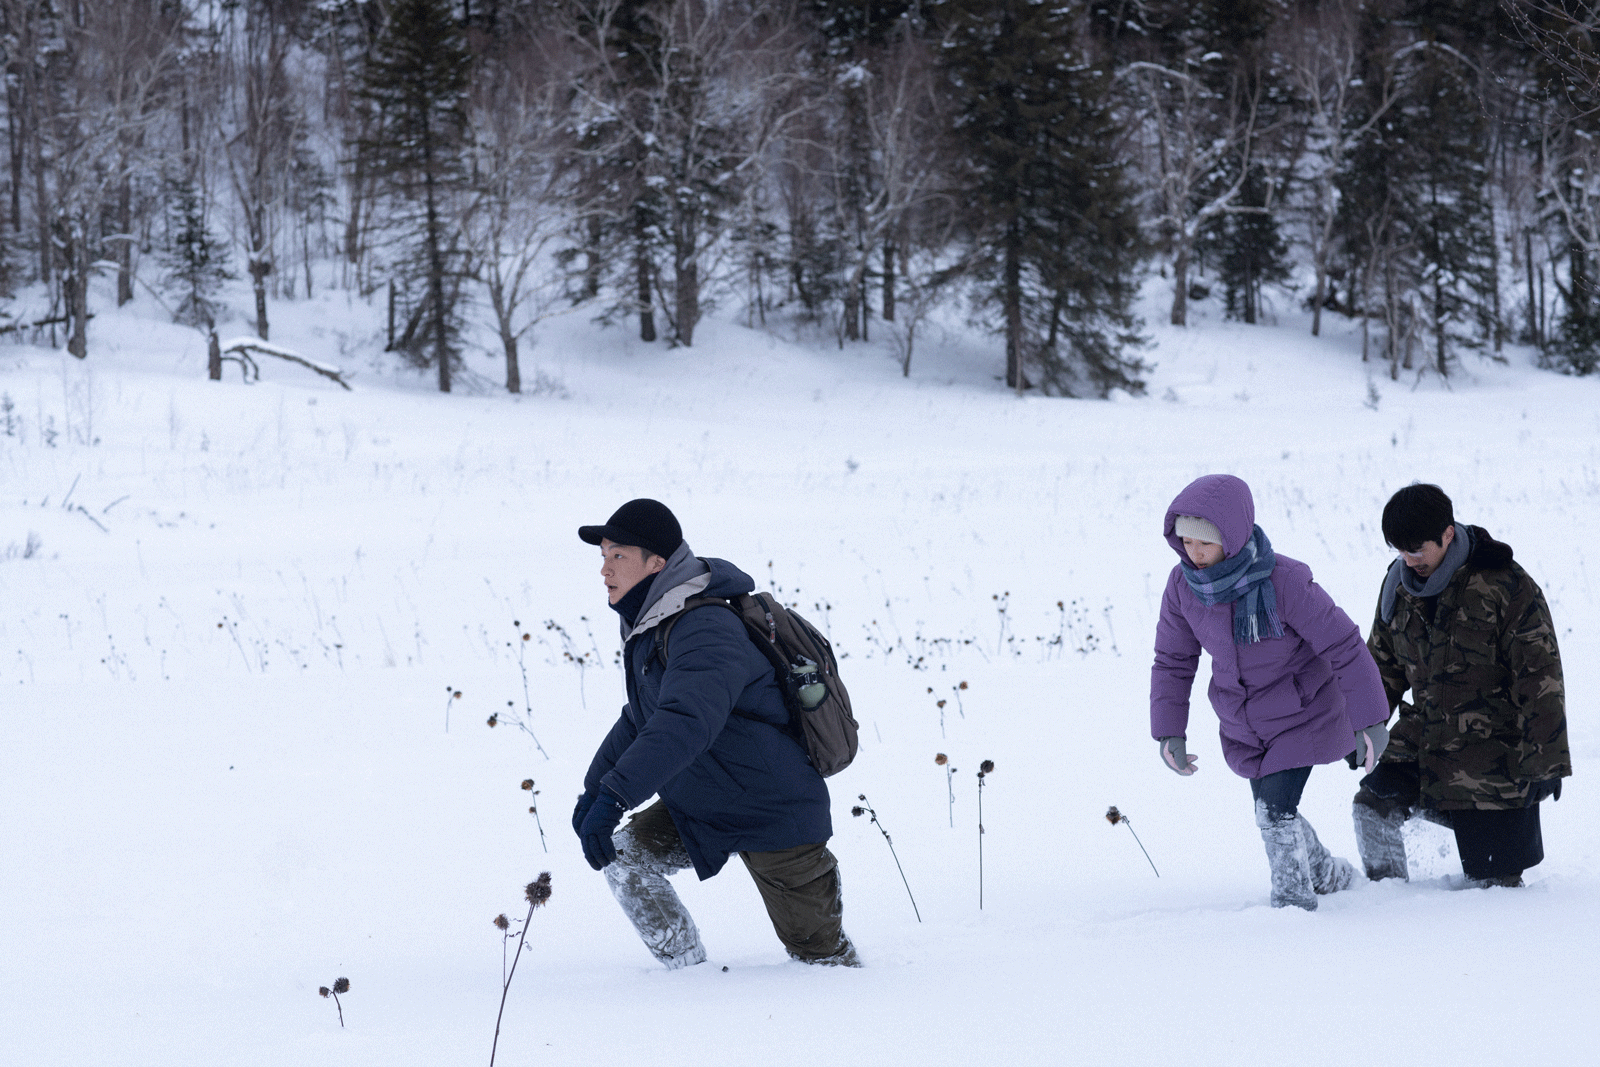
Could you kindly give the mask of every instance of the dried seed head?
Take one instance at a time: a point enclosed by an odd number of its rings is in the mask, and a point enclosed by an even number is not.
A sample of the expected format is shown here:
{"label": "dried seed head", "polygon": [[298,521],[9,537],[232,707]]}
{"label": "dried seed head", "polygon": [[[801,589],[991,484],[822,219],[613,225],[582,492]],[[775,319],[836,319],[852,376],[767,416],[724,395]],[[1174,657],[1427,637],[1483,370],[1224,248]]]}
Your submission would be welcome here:
{"label": "dried seed head", "polygon": [[935,760],[936,765],[945,766],[948,762],[948,758],[945,753],[936,753]]}
{"label": "dried seed head", "polygon": [[350,987],[350,983],[348,979],[344,977],[339,977],[335,982],[332,988],[334,993],[347,993]]}
{"label": "dried seed head", "polygon": [[980,774],[986,775],[993,772],[995,766],[993,760],[983,760],[980,765]]}
{"label": "dried seed head", "polygon": [[460,699],[462,695],[461,690],[455,690],[452,694],[452,699]]}
{"label": "dried seed head", "polygon": [[859,794],[858,799],[864,803],[867,799],[864,794]]}
{"label": "dried seed head", "polygon": [[527,791],[533,790],[534,786],[534,780],[530,778],[522,781],[521,785],[521,789]]}
{"label": "dried seed head", "polygon": [[852,816],[858,817],[865,814],[865,809],[859,806],[853,806],[851,811]]}
{"label": "dried seed head", "polygon": [[498,713],[492,713],[487,720],[487,725],[492,728],[498,725]]}
{"label": "dried seed head", "polygon": [[527,633],[523,633],[521,639],[525,642],[530,640],[531,635]]}
{"label": "dried seed head", "polygon": [[542,872],[536,880],[528,884],[525,888],[525,896],[528,902],[534,907],[543,906],[551,897],[551,877],[549,872]]}
{"label": "dried seed head", "polygon": [[939,709],[943,709],[946,705],[946,700],[942,699],[937,701],[936,705]]}
{"label": "dried seed head", "polygon": [[964,680],[959,683],[958,689],[962,690],[967,690],[969,687],[967,682]]}
{"label": "dried seed head", "polygon": [[1116,806],[1109,806],[1105,815],[1108,822],[1114,826],[1125,818],[1120,812]]}
{"label": "dried seed head", "polygon": [[320,986],[318,992],[321,997],[326,998],[330,995],[330,989],[325,986]]}
{"label": "dried seed head", "polygon": [[507,916],[503,913],[495,917],[493,923],[496,928],[502,931],[506,931],[510,924]]}

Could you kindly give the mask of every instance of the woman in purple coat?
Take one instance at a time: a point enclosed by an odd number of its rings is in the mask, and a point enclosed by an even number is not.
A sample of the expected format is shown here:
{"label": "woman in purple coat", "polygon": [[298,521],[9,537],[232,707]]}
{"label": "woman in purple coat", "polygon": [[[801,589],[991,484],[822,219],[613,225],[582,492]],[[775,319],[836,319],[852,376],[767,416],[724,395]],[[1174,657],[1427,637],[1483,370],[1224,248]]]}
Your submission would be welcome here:
{"label": "woman in purple coat", "polygon": [[1165,588],[1157,630],[1151,688],[1151,726],[1165,764],[1179,775],[1193,775],[1198,761],[1184,747],[1191,689],[1202,649],[1212,656],[1211,704],[1219,717],[1223,755],[1234,772],[1250,780],[1256,814],[1271,869],[1273,907],[1317,908],[1317,896],[1349,887],[1355,872],[1346,860],[1331,856],[1297,808],[1312,766],[1354,755],[1370,773],[1387,742],[1388,701],[1378,672],[1356,625],[1313,580],[1308,566],[1275,554],[1264,532],[1255,524],[1253,498],[1245,481],[1229,475],[1208,475],[1194,481],[1177,496],[1165,515],[1163,533],[1180,559]]}

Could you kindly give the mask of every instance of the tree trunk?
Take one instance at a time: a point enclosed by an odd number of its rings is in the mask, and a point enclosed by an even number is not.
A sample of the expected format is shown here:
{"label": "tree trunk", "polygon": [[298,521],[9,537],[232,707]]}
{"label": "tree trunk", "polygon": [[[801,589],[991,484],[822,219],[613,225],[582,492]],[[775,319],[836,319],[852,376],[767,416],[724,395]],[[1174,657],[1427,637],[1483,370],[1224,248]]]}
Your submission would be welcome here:
{"label": "tree trunk", "polygon": [[1543,351],[1543,340],[1540,334],[1535,288],[1533,253],[1530,228],[1525,233],[1525,259],[1528,293],[1528,334],[1534,345]]}
{"label": "tree trunk", "polygon": [[266,277],[271,271],[271,264],[254,258],[248,265],[253,284],[256,318],[256,327],[258,335],[262,340],[269,340],[269,327],[267,309]]}
{"label": "tree trunk", "polygon": [[859,274],[851,277],[844,287],[842,315],[843,319],[845,339],[853,342],[859,340],[859,323],[860,319],[859,298]]}
{"label": "tree trunk", "polygon": [[691,257],[680,257],[677,261],[675,285],[676,293],[676,329],[678,341],[686,346],[692,346],[692,337],[700,313],[699,294],[698,263]]}
{"label": "tree trunk", "polygon": [[861,338],[864,343],[870,340],[869,333],[870,306],[868,286],[866,276],[866,258],[864,253],[862,263],[860,287],[860,316]]}
{"label": "tree trunk", "polygon": [[247,227],[252,247],[249,254],[247,269],[252,280],[256,314],[256,330],[261,340],[269,340],[269,327],[267,309],[266,279],[273,269],[265,229],[264,205],[258,202],[251,213],[251,225]]}
{"label": "tree trunk", "polygon": [[[451,391],[450,356],[447,331],[447,312],[444,293],[444,266],[440,243],[441,226],[436,198],[435,180],[430,143],[424,147],[424,172],[426,223],[426,237],[430,296],[432,300],[431,321],[440,392],[447,393]],[[423,134],[426,139],[429,132],[425,124]]]}
{"label": "tree trunk", "polygon": [[692,339],[700,314],[698,262],[697,258],[698,220],[694,213],[699,209],[692,204],[680,201],[674,205],[677,218],[673,228],[673,239],[675,318],[673,324],[677,341],[685,346],[692,346]]}
{"label": "tree trunk", "polygon": [[218,336],[214,330],[209,332],[208,339],[208,376],[210,380],[220,381],[222,374],[222,360]]}
{"label": "tree trunk", "polygon": [[896,283],[895,243],[891,240],[886,239],[883,246],[882,316],[885,321],[894,322],[896,295],[895,289]]}
{"label": "tree trunk", "polygon": [[35,140],[34,168],[37,222],[39,230],[39,278],[42,283],[48,284],[52,275],[52,248],[50,220],[52,212],[45,172],[42,139],[38,136],[37,124],[30,124]]}
{"label": "tree trunk", "polygon": [[117,205],[119,234],[117,257],[118,270],[117,277],[117,303],[119,307],[131,302],[134,296],[132,265],[133,242],[131,230],[133,225],[131,175],[125,173],[119,185]]}
{"label": "tree trunk", "polygon": [[1005,238],[1002,287],[1006,335],[1006,383],[1021,397],[1026,387],[1023,365],[1023,317],[1021,283],[1021,221],[1014,216],[1009,221]]}
{"label": "tree trunk", "polygon": [[1447,377],[1447,328],[1443,304],[1442,285],[1436,281],[1435,286],[1436,368],[1441,377]]}
{"label": "tree trunk", "polygon": [[506,384],[508,392],[515,394],[520,394],[521,388],[517,338],[502,326],[501,332],[503,347],[505,353],[507,377]]}
{"label": "tree trunk", "polygon": [[364,173],[364,163],[360,152],[356,154],[350,188],[351,205],[345,233],[345,254],[347,262],[352,266],[359,266],[361,255],[361,242],[360,238],[363,197]]}
{"label": "tree trunk", "polygon": [[8,146],[11,180],[10,196],[11,204],[11,225],[14,233],[21,233],[21,193],[23,178],[24,119],[16,85],[13,79],[6,80]]}
{"label": "tree trunk", "polygon": [[[603,238],[602,229],[602,220],[596,215],[591,215],[588,220],[588,236],[585,250],[584,295],[585,299],[593,299],[597,297],[600,290],[603,262],[601,247]],[[643,234],[645,225],[642,215],[635,211],[637,233]]]}
{"label": "tree trunk", "polygon": [[658,339],[654,319],[650,263],[645,220],[642,214],[635,213],[635,267],[637,300],[638,304],[641,342],[651,343]]}
{"label": "tree trunk", "polygon": [[68,352],[78,359],[85,359],[87,355],[87,269],[88,263],[86,234],[79,229],[76,222],[72,222],[66,253],[67,267],[63,285],[71,331],[68,340]]}
{"label": "tree trunk", "polygon": [[1580,320],[1587,317],[1589,309],[1589,296],[1590,284],[1588,266],[1584,248],[1580,242],[1574,240],[1569,243],[1569,275],[1568,298],[1573,317]]}
{"label": "tree trunk", "polygon": [[1489,246],[1496,260],[1491,266],[1490,280],[1491,286],[1491,309],[1492,319],[1491,326],[1493,350],[1498,357],[1503,351],[1501,298],[1498,257],[1498,229],[1493,208],[1493,193],[1489,193],[1490,209],[1487,213],[1490,240]]}
{"label": "tree trunk", "polygon": [[1188,287],[1187,279],[1190,252],[1187,242],[1181,239],[1177,248],[1173,266],[1174,274],[1174,294],[1169,323],[1176,326],[1186,326]]}

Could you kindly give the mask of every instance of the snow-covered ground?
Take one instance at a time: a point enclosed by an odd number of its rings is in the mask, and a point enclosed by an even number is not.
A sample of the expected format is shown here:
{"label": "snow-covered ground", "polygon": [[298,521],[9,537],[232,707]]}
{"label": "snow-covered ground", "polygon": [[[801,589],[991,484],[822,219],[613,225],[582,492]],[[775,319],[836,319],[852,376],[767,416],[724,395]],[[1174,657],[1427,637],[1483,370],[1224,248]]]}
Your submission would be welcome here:
{"label": "snow-covered ground", "polygon": [[[273,343],[352,372],[353,390],[267,357],[259,384],[205,381],[204,341],[147,306],[97,307],[88,362],[43,348],[0,348],[0,647],[0,1062],[21,1065],[425,1065],[487,1062],[502,985],[498,913],[523,918],[522,885],[549,869],[555,895],[536,915],[506,1004],[499,1064],[1360,1064],[1588,1063],[1600,930],[1596,589],[1587,568],[1600,506],[1600,383],[1467,357],[1460,378],[1373,382],[1342,319],[1319,342],[1298,317],[1250,328],[1199,313],[1188,331],[1166,328],[1154,294],[1149,398],[1093,402],[1014,398],[997,383],[998,345],[960,330],[924,337],[907,380],[886,350],[705,322],[691,350],[641,344],[575,316],[549,325],[523,359],[538,395],[504,396],[492,354],[471,357],[482,385],[444,398],[376,353],[376,310],[338,293],[274,307]],[[1302,559],[1365,630],[1388,558],[1378,528],[1382,502],[1412,479],[1437,481],[1543,582],[1563,641],[1576,778],[1543,816],[1548,858],[1522,890],[1464,890],[1449,837],[1429,828],[1410,842],[1423,877],[1325,897],[1318,913],[1273,910],[1247,786],[1223,765],[1200,679],[1190,736],[1202,773],[1182,780],[1159,765],[1145,707],[1159,588],[1175,559],[1158,533],[1166,503],[1192,477],[1215,470],[1244,476],[1277,551]],[[623,700],[596,554],[574,532],[640,494],[669,502],[697,552],[731,559],[828,629],[841,654],[863,735],[862,756],[831,784],[849,930],[869,965],[855,972],[788,963],[738,862],[708,883],[676,879],[703,930],[712,964],[672,974],[655,966],[580,853],[567,819],[589,757]],[[1357,777],[1340,763],[1314,772],[1302,807],[1334,852],[1355,858],[1348,808]],[[921,922],[879,830],[849,811],[864,792],[893,837]],[[984,791],[983,909],[979,909],[976,767],[996,761]],[[317,989],[345,975],[344,1024]],[[1160,877],[1126,828],[1103,818],[1109,804],[1128,814]],[[520,782],[535,779],[547,853]],[[939,751],[956,767],[952,808]]]}

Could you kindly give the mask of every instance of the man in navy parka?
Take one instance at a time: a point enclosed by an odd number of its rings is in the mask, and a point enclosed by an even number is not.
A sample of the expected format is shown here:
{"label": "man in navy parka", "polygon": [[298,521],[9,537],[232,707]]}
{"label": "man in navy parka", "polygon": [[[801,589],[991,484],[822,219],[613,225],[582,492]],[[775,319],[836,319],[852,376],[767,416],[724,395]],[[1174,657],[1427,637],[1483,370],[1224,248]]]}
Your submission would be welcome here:
{"label": "man in navy parka", "polygon": [[[652,954],[669,969],[688,966],[707,959],[697,928],[665,876],[692,865],[702,881],[716,874],[737,850],[758,887],[778,935],[791,956],[806,963],[859,965],[855,950],[842,928],[842,901],[836,859],[825,846],[831,832],[828,788],[790,731],[788,712],[771,663],[752,642],[737,614],[712,604],[683,611],[690,597],[731,597],[754,590],[754,580],[724,559],[699,559],[691,551],[671,510],[657,501],[639,498],[621,506],[603,526],[581,526],[579,537],[602,550],[602,573],[611,607],[620,615],[628,702],[594,756],[572,819],[589,864],[604,872],[612,891]],[[660,797],[617,830],[623,815],[654,797]],[[665,655],[660,636],[671,619]]]}

